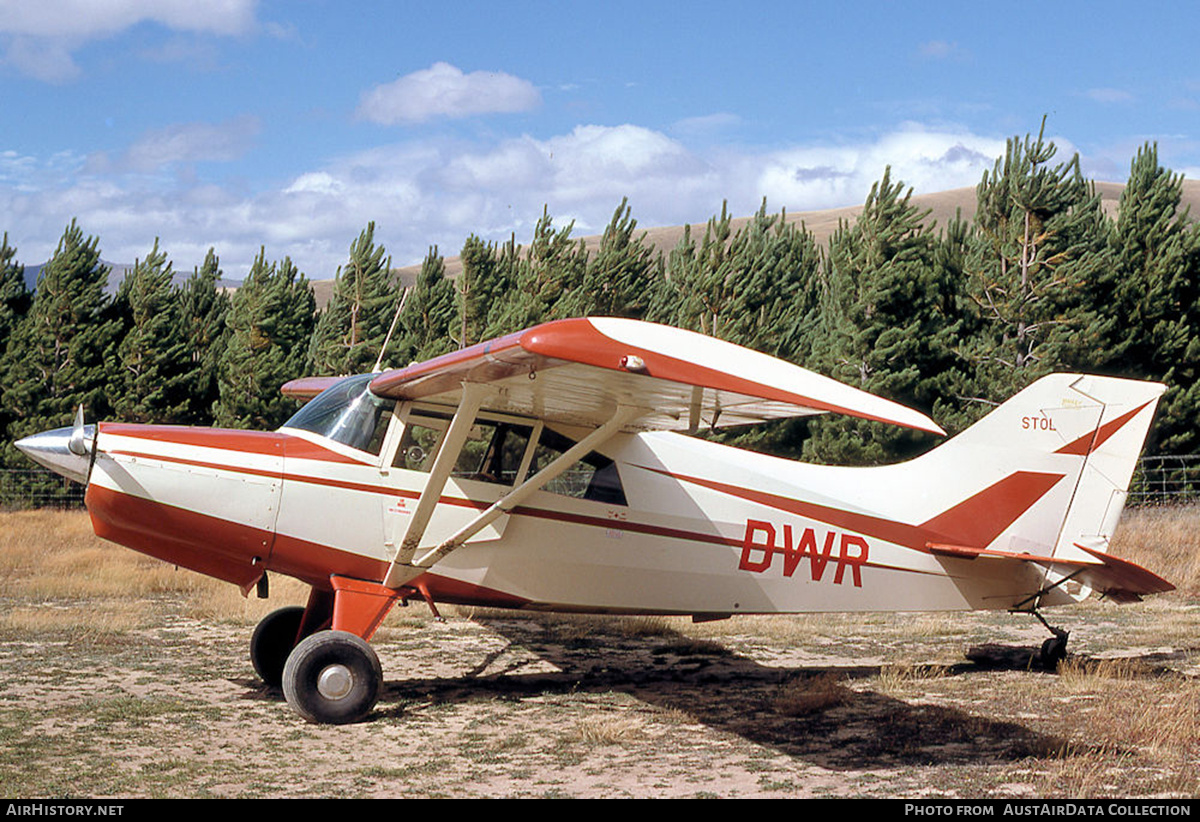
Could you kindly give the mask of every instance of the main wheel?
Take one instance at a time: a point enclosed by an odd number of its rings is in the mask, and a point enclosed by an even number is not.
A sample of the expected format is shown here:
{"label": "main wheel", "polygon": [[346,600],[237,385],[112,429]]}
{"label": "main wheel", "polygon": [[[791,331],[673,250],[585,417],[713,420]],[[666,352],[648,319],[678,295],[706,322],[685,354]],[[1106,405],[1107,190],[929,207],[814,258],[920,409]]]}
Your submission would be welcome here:
{"label": "main wheel", "polygon": [[1046,639],[1041,646],[1040,655],[1040,661],[1047,670],[1056,670],[1061,662],[1066,658],[1068,635],[1064,630],[1054,637]]}
{"label": "main wheel", "polygon": [[296,644],[305,609],[299,606],[291,606],[276,610],[266,616],[257,626],[252,636],[250,646],[250,654],[253,667],[265,684],[271,687],[281,686],[283,670],[288,656]]}
{"label": "main wheel", "polygon": [[309,722],[331,724],[349,724],[365,718],[377,702],[382,683],[382,671],[377,655],[368,643],[355,634],[339,631],[321,631],[302,640],[288,657],[283,670],[282,685],[286,701]]}

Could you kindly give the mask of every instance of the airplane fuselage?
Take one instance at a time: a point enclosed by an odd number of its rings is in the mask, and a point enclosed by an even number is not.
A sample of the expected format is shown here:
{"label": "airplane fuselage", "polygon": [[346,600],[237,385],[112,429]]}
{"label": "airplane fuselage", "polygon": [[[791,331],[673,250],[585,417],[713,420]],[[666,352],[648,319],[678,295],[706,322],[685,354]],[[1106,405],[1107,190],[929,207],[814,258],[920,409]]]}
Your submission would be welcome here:
{"label": "airplane fuselage", "polygon": [[[926,543],[947,539],[944,526],[928,524],[909,498],[907,523],[885,504],[867,508],[863,501],[888,482],[887,469],[843,469],[809,466],[670,433],[618,435],[604,450],[615,463],[624,500],[597,501],[543,489],[418,579],[433,600],[464,604],[592,612],[715,615],[786,612],[1010,608],[1040,584],[1032,568],[1027,579],[1000,568],[994,576],[975,564],[968,575],[954,573],[968,561],[935,556]],[[98,535],[151,555],[237,584],[248,591],[265,571],[291,576],[319,588],[328,586],[330,575],[382,581],[429,475],[306,431],[286,429],[271,433],[102,423],[86,501]],[[463,477],[450,477],[423,539],[433,546],[504,495],[510,485]],[[1019,491],[1019,513],[1039,502],[1055,503],[1055,486],[1069,486],[1063,474],[1031,477]],[[927,494],[929,511],[944,510],[943,500]]]}

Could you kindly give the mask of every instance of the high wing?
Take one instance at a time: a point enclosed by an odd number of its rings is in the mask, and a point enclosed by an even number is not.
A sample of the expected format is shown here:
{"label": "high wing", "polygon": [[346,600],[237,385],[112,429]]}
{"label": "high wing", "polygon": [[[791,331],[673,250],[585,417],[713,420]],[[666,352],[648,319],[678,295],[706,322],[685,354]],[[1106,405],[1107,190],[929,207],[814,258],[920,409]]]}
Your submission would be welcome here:
{"label": "high wing", "polygon": [[[549,322],[408,367],[382,373],[370,383],[372,394],[389,399],[422,401],[451,406],[460,404],[464,382],[487,386],[483,407],[489,410],[537,418],[547,422],[594,428],[611,420],[617,407],[637,407],[644,412],[621,426],[624,431],[667,430],[691,431],[824,413],[838,413],[944,435],[944,431],[926,415],[759,352],[693,332],[632,319],[610,318],[579,318]],[[332,383],[330,378],[309,378],[291,382],[282,389],[290,396],[307,399]]]}

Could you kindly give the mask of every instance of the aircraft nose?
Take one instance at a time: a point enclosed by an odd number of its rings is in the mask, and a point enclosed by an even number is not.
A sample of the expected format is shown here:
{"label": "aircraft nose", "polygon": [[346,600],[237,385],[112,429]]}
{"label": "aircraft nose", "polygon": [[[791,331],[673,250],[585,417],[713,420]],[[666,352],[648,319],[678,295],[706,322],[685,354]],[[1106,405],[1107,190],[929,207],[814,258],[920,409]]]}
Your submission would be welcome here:
{"label": "aircraft nose", "polygon": [[[70,444],[75,428],[66,427],[43,432],[26,437],[14,443],[15,447],[39,464],[67,478],[82,484],[87,484],[90,456],[86,453],[82,455],[74,453],[71,449]],[[84,426],[84,440],[90,443],[93,436],[93,426]]]}

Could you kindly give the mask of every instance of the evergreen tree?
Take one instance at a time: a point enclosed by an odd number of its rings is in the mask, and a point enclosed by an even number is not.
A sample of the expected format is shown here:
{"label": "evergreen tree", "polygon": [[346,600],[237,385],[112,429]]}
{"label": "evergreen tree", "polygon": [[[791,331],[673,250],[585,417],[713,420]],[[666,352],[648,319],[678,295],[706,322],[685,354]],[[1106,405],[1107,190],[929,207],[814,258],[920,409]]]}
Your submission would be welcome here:
{"label": "evergreen tree", "polygon": [[997,162],[991,174],[985,173],[977,191],[976,231],[968,264],[969,290],[981,321],[981,333],[971,346],[983,387],[992,401],[1000,401],[1056,367],[1088,367],[1089,361],[1111,336],[1112,327],[1102,308],[1111,297],[1112,280],[1106,252],[1107,226],[1096,192],[1080,173],[1078,155],[1068,162],[1050,166],[1058,148],[1044,139],[1044,121],[1037,139],[1009,140],[1005,156]]}
{"label": "evergreen tree", "polygon": [[563,314],[577,316],[613,316],[640,319],[647,316],[663,279],[662,258],[644,241],[645,235],[635,236],[637,221],[632,218],[626,197],[616,210],[604,232],[599,247],[595,253],[588,256],[584,269],[582,287],[578,288]]}
{"label": "evergreen tree", "polygon": [[473,233],[466,240],[460,254],[462,269],[454,284],[458,319],[452,335],[457,347],[461,349],[490,338],[490,316],[502,313],[504,301],[510,297],[511,290],[510,273],[503,264],[503,257],[494,244],[485,242]]}
{"label": "evergreen tree", "polygon": [[1182,177],[1159,166],[1157,147],[1149,144],[1142,147],[1132,162],[1129,180],[1122,194],[1116,225],[1111,237],[1117,285],[1110,312],[1117,322],[1118,336],[1109,349],[1108,370],[1131,376],[1160,380],[1168,385],[1152,432],[1151,448],[1160,453],[1193,453],[1200,445],[1195,422],[1200,414],[1200,229],[1180,207],[1182,199]]}
{"label": "evergreen tree", "polygon": [[[346,374],[367,372],[373,368],[390,327],[398,298],[391,281],[391,257],[385,258],[385,248],[374,244],[375,224],[371,221],[350,247],[348,263],[339,268],[330,302],[317,320],[310,348],[311,369],[318,374]],[[399,345],[389,343],[390,353],[395,353]]]}
{"label": "evergreen tree", "polygon": [[181,307],[178,289],[174,286],[172,266],[156,240],[153,249],[144,260],[137,260],[122,282],[115,301],[115,307],[122,321],[111,384],[114,415],[123,421],[141,423],[177,423],[183,421],[188,403],[190,362],[187,356],[187,342],[180,312]]}
{"label": "evergreen tree", "polygon": [[446,277],[444,260],[434,245],[429,249],[416,281],[405,302],[401,320],[405,334],[405,351],[408,361],[423,361],[454,350],[459,346],[453,338],[459,324],[454,284]]}
{"label": "evergreen tree", "polygon": [[11,447],[11,442],[26,435],[71,424],[78,405],[84,404],[89,420],[104,417],[109,411],[105,358],[112,352],[118,326],[109,313],[110,301],[105,291],[111,269],[101,262],[97,237],[86,238],[75,220],[67,227],[51,260],[42,268],[30,308],[12,336],[7,353],[6,383],[3,389],[3,406],[11,416],[4,451],[4,464],[28,468],[28,461]]}
{"label": "evergreen tree", "polygon": [[185,356],[188,366],[186,407],[181,411],[181,422],[193,425],[208,425],[212,423],[214,407],[219,398],[218,375],[221,356],[224,349],[227,332],[225,320],[230,301],[228,294],[218,285],[222,277],[219,261],[214,249],[210,248],[202,265],[195,268],[185,284],[180,295],[180,321],[185,339]]}
{"label": "evergreen tree", "polygon": [[10,245],[7,231],[0,242],[0,356],[4,352],[17,325],[27,312],[32,301],[32,295],[26,285],[24,277],[25,269],[16,259],[16,249]]}
{"label": "evergreen tree", "polygon": [[582,240],[572,241],[573,222],[561,229],[555,229],[549,211],[545,209],[535,228],[531,244],[512,260],[515,264],[514,291],[512,298],[506,301],[495,316],[494,327],[511,333],[545,321],[571,316],[575,307],[581,304],[584,274],[587,264],[587,253]]}
{"label": "evergreen tree", "polygon": [[[967,369],[956,351],[960,326],[960,282],[939,254],[939,241],[927,221],[930,213],[916,209],[901,182],[891,182],[890,167],[873,187],[853,227],[843,224],[831,239],[828,267],[829,292],[823,312],[824,327],[815,353],[820,371],[864,390],[931,413],[943,420],[952,409],[946,402],[964,382]],[[866,463],[890,462],[911,456],[933,445],[935,440],[921,432],[843,417],[813,419],[804,452],[807,457],[821,462]]]}
{"label": "evergreen tree", "polygon": [[723,203],[720,216],[711,217],[699,245],[693,240],[689,225],[678,244],[668,257],[666,281],[659,300],[652,313],[668,323],[726,340],[725,328],[735,310],[736,284],[729,277],[728,247],[732,229],[732,219],[728,213],[727,203]]}
{"label": "evergreen tree", "polygon": [[[10,384],[9,374],[12,362],[9,350],[17,328],[28,312],[33,297],[24,281],[24,266],[16,261],[16,249],[9,245],[7,232],[0,244],[0,385]],[[0,403],[0,432],[7,433],[15,418],[7,403]],[[6,445],[0,456],[0,466],[10,465],[9,459],[15,459],[17,453]],[[22,460],[24,467],[28,465],[27,461]]]}
{"label": "evergreen tree", "polygon": [[758,213],[735,233],[725,205],[719,217],[711,218],[699,246],[693,241],[689,226],[667,260],[665,281],[660,284],[659,297],[650,305],[649,318],[715,336],[798,363],[806,364],[811,348],[810,337],[821,287],[821,250],[806,227],[787,222],[786,213],[768,214],[765,199]]}
{"label": "evergreen tree", "polygon": [[821,268],[823,255],[815,240],[804,226],[788,222],[786,213],[768,214],[765,198],[759,210],[749,222],[734,234],[729,247],[726,286],[734,298],[725,327],[725,337],[741,345],[801,364],[807,364],[811,358],[813,324],[823,286]]}
{"label": "evergreen tree", "polygon": [[278,428],[295,410],[295,404],[280,393],[280,387],[289,380],[304,376],[307,360],[307,349],[314,325],[315,299],[306,278],[287,257],[279,263],[267,263],[264,248],[257,257],[241,287],[233,295],[227,317],[229,338],[222,360],[219,378],[219,397],[214,416],[217,424],[224,427],[266,429]]}

